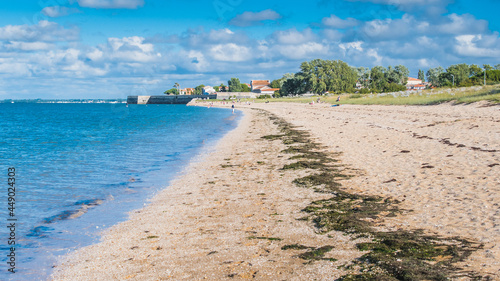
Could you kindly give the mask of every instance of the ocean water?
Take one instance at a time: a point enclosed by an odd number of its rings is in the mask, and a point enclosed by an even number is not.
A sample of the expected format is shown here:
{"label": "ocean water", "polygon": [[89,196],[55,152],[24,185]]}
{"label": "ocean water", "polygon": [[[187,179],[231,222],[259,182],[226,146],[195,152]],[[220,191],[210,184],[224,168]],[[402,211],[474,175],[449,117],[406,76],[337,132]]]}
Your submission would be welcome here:
{"label": "ocean water", "polygon": [[[100,241],[99,232],[127,218],[127,212],[143,207],[154,194],[168,186],[169,182],[201,151],[209,148],[228,131],[235,128],[241,113],[232,114],[228,109],[189,107],[182,105],[148,105],[102,104],[43,104],[15,103],[11,104],[0,104],[0,222],[0,280],[46,280],[59,256],[77,248]],[[15,236],[15,274],[9,272],[12,253],[9,242],[13,232]],[[9,168],[15,168],[15,175],[10,174],[11,178],[15,178],[15,201],[9,198]],[[9,228],[14,222],[16,231]]]}

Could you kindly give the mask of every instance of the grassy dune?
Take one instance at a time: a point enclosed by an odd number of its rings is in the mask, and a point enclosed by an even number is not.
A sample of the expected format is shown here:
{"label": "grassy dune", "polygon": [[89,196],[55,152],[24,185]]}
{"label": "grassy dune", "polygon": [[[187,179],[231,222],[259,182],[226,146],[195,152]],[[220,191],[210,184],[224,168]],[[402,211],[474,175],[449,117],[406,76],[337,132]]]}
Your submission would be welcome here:
{"label": "grassy dune", "polygon": [[[405,92],[386,93],[376,94],[341,94],[341,100],[338,104],[357,104],[368,105],[372,104],[383,105],[430,105],[448,102],[463,103],[471,103],[485,100],[495,104],[500,104],[500,85],[481,87],[480,86],[464,88],[443,88],[430,90],[416,91],[411,93]],[[276,102],[291,102],[304,103],[317,102],[318,97],[324,102],[336,104],[337,94],[330,96],[294,97],[285,97],[274,99],[269,99],[269,101]],[[260,100],[256,99],[255,102],[264,102],[267,100]]]}

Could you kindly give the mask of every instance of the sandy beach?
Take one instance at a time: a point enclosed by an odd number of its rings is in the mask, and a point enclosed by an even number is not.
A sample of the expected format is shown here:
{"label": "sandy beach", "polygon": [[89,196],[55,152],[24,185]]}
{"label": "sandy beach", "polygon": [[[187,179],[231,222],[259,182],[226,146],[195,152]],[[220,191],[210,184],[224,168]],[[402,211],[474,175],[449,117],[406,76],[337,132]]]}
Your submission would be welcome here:
{"label": "sandy beach", "polygon": [[[362,256],[355,245],[369,238],[355,239],[336,230],[321,234],[311,221],[301,220],[305,215],[302,210],[314,201],[329,198],[328,194],[297,186],[293,180],[308,175],[309,170],[283,170],[284,165],[294,162],[283,151],[287,146],[282,142],[261,137],[281,134],[272,117],[276,116],[309,133],[311,140],[322,145],[325,152],[333,155],[355,176],[340,181],[342,189],[354,194],[375,195],[400,201],[400,208],[408,211],[385,219],[376,226],[383,230],[418,229],[444,237],[458,237],[482,244],[482,248],[474,252],[459,266],[500,281],[500,107],[479,103],[468,105],[406,106],[364,106],[346,105],[331,107],[327,104],[298,104],[284,103],[250,104],[236,103],[236,108],[244,110],[245,116],[238,127],[223,138],[215,147],[195,161],[169,186],[154,198],[148,206],[130,214],[130,219],[107,230],[98,244],[83,248],[63,258],[54,269],[53,280],[224,280],[245,279],[268,280],[334,280],[350,272],[343,266]],[[312,249],[330,247],[320,259],[307,260],[300,249],[282,250],[288,245],[304,245]]]}

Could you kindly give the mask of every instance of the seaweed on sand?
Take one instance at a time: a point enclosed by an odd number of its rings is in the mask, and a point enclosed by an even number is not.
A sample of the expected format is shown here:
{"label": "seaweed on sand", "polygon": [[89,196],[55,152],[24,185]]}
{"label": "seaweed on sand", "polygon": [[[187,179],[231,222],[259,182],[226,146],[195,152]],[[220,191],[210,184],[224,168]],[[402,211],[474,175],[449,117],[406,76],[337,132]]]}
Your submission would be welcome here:
{"label": "seaweed on sand", "polygon": [[[273,115],[269,117],[278,127],[282,134],[265,137],[270,140],[282,139],[283,143],[289,146],[281,153],[296,154],[289,159],[300,161],[285,165],[281,170],[309,169],[312,173],[304,177],[298,178],[293,181],[299,187],[314,187],[316,191],[333,194],[331,198],[313,202],[302,210],[308,214],[306,218],[312,222],[320,232],[340,231],[350,235],[354,238],[361,237],[370,237],[371,241],[357,244],[358,249],[367,253],[347,266],[353,273],[343,276],[339,280],[446,280],[457,277],[465,277],[476,280],[489,280],[489,276],[484,277],[475,272],[465,271],[455,264],[467,259],[473,251],[481,249],[483,245],[459,238],[449,238],[426,234],[421,230],[406,230],[402,229],[390,232],[377,230],[375,224],[382,222],[385,217],[394,216],[403,211],[398,207],[399,201],[388,198],[350,193],[342,189],[339,180],[354,176],[346,169],[341,170],[337,160],[331,157],[337,156],[323,151],[321,146],[312,140],[308,132],[297,129],[283,119]],[[298,257],[305,259],[322,259],[324,254],[333,248],[315,248],[295,244],[282,247],[283,250],[292,249],[309,249]],[[355,272],[355,268],[364,270]]]}

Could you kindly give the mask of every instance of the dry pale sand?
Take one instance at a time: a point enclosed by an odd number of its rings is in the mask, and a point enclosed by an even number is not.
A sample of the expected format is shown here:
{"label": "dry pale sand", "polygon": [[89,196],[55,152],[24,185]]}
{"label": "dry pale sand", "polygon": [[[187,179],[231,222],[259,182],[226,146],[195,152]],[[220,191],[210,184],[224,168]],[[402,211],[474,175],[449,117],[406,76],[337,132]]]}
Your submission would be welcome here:
{"label": "dry pale sand", "polygon": [[[276,128],[265,113],[254,110],[245,110],[246,115],[238,128],[227,135],[212,152],[190,166],[182,176],[154,199],[149,206],[132,214],[130,220],[113,227],[105,234],[101,243],[80,250],[64,258],[55,269],[53,280],[180,280],[251,278],[266,280],[333,280],[344,274],[337,267],[361,255],[348,236],[332,232],[329,236],[317,234],[308,222],[296,220],[304,215],[300,210],[323,195],[294,186],[291,182],[299,174],[278,170],[290,161],[280,153],[284,146],[278,141],[262,140],[261,136],[276,133]],[[248,105],[236,104],[237,108],[250,107],[264,109],[310,132],[313,138],[332,152],[342,152],[341,161],[359,172],[358,176],[342,182],[343,187],[353,192],[393,197],[402,201],[402,207],[414,211],[385,221],[384,229],[404,228],[409,229],[421,228],[445,236],[458,236],[484,243],[484,249],[476,252],[462,265],[500,280],[500,106],[484,107],[479,104],[468,105],[410,106],[340,106],[270,103]],[[306,265],[294,250],[282,251],[281,246],[295,243],[317,247],[327,245],[336,247],[326,255],[339,261],[317,261]],[[279,238],[283,240],[253,239],[255,237]]]}

